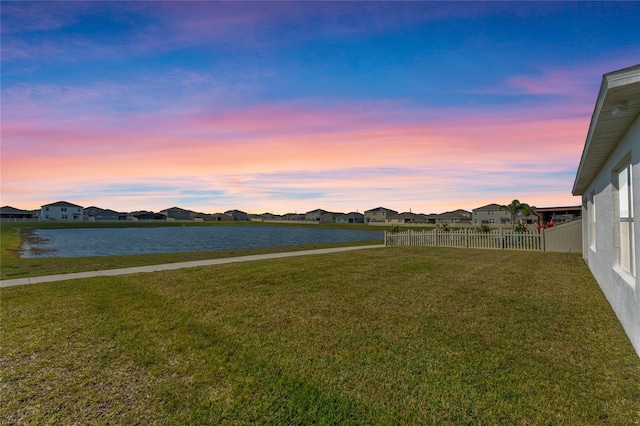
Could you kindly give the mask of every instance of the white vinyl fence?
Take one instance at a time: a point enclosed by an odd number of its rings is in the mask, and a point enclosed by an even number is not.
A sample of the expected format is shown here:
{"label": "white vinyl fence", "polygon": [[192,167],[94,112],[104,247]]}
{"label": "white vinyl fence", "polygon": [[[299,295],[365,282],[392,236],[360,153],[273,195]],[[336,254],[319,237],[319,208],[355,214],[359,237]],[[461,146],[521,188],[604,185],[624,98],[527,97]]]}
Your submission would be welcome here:
{"label": "white vinyl fence", "polygon": [[488,232],[480,232],[474,229],[465,229],[444,231],[436,229],[428,231],[416,231],[410,230],[398,232],[385,232],[385,246],[423,246],[446,247],[473,248],[492,249],[527,250],[540,251],[544,250],[544,233],[535,231],[520,233],[509,230],[501,229],[492,230]]}

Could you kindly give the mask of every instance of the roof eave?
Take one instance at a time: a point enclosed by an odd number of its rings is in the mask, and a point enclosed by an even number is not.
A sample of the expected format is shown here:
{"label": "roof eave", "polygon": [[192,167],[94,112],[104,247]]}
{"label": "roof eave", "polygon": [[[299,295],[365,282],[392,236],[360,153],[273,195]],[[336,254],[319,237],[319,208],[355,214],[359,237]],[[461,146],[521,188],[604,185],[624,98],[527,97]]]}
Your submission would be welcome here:
{"label": "roof eave", "polygon": [[[610,100],[612,91],[626,86],[630,92],[628,101],[634,99],[634,95],[640,86],[640,64],[628,68],[604,74],[587,135],[580,162],[572,190],[572,195],[583,195],[608,157],[615,148],[637,116],[640,105],[627,104],[628,113],[619,118],[624,123],[628,123],[617,130],[617,134],[607,140],[601,140],[602,133],[597,133],[602,122],[611,118],[603,116],[608,112],[614,114],[610,109],[620,102],[616,97],[618,95],[613,95],[614,100]],[[606,150],[606,154],[601,153]]]}

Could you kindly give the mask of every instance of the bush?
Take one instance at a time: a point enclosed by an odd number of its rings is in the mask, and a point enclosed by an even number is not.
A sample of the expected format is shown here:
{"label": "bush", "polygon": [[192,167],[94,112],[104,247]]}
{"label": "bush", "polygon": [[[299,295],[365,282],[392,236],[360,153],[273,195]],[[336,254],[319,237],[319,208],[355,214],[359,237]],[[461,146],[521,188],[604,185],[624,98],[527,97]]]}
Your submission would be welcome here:
{"label": "bush", "polygon": [[400,232],[400,227],[398,225],[394,225],[390,228],[389,232],[392,233],[396,233]]}
{"label": "bush", "polygon": [[483,233],[487,233],[491,231],[491,229],[488,225],[484,224],[476,228],[477,230],[477,232]]}

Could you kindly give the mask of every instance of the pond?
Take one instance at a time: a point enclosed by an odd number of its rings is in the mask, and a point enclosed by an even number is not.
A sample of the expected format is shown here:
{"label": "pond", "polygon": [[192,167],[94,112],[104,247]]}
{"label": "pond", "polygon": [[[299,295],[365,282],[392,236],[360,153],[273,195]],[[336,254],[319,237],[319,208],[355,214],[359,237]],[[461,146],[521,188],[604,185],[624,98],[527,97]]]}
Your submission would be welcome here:
{"label": "pond", "polygon": [[125,255],[156,253],[167,253],[224,250],[284,246],[308,244],[368,241],[378,240],[382,243],[384,232],[377,230],[361,230],[306,227],[264,226],[238,226],[202,226],[119,228],[42,229],[36,230],[24,240],[21,248],[23,257],[30,258],[75,257]]}

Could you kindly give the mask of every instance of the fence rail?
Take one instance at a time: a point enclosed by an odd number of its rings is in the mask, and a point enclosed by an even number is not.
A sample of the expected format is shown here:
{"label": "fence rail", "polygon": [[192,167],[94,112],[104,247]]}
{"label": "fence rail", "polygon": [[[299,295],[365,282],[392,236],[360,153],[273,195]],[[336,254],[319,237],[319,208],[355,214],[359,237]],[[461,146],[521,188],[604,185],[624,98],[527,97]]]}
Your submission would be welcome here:
{"label": "fence rail", "polygon": [[429,231],[416,231],[410,230],[394,233],[385,231],[385,246],[423,246],[446,247],[473,248],[487,249],[544,251],[544,233],[520,233],[509,230],[501,229],[484,232],[479,232],[475,230],[465,229],[446,231],[436,229]]}

